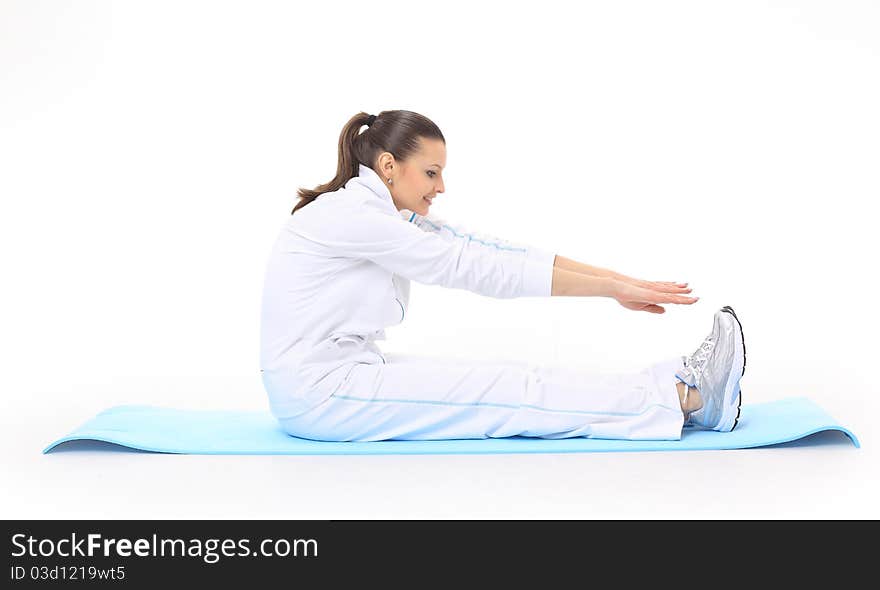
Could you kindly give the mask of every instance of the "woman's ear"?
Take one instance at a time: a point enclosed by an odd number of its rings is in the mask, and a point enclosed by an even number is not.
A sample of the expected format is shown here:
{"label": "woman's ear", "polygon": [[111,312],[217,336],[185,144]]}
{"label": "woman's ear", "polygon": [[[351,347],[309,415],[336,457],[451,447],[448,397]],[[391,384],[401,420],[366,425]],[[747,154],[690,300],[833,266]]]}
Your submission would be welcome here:
{"label": "woman's ear", "polygon": [[390,177],[392,174],[394,166],[394,156],[389,152],[384,152],[378,157],[377,168],[379,173],[385,177]]}

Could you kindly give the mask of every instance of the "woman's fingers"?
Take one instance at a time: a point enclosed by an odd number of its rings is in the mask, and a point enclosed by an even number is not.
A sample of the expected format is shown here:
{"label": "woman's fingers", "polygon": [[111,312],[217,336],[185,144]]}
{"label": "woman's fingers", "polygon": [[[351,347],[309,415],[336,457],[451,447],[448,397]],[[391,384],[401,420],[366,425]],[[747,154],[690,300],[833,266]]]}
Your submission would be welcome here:
{"label": "woman's fingers", "polygon": [[696,302],[701,298],[688,295],[682,295],[638,287],[630,286],[629,289],[621,293],[619,297],[625,301],[636,301],[649,304],[666,303],[675,303],[685,305],[689,305]]}
{"label": "woman's fingers", "polygon": [[696,302],[700,298],[682,294],[681,291],[671,291],[640,287],[631,283],[626,283],[616,282],[614,298],[619,301],[631,303],[654,304],[670,303],[681,304],[691,304]]}
{"label": "woman's fingers", "polygon": [[687,304],[691,304],[697,301],[700,297],[695,297],[667,292],[646,290],[646,292],[652,294],[645,300],[651,303],[666,303]]}
{"label": "woman's fingers", "polygon": [[686,286],[670,283],[661,283],[659,284],[678,292],[690,292],[691,288]]}
{"label": "woman's fingers", "polygon": [[669,282],[665,281],[650,281],[638,280],[637,285],[643,288],[651,289],[662,292],[681,293],[690,292],[693,290],[685,285],[687,284]]}

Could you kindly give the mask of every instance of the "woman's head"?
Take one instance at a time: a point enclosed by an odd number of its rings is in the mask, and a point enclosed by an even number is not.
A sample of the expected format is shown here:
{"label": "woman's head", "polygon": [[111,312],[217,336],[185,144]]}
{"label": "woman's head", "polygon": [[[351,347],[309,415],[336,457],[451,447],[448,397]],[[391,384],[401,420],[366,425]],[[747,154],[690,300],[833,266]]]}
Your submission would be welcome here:
{"label": "woman's head", "polygon": [[395,206],[398,210],[405,209],[424,215],[430,206],[428,199],[445,190],[442,175],[446,165],[445,139],[437,126],[427,118],[415,112],[403,110],[381,111],[372,124],[362,134],[359,129],[368,123],[370,116],[362,111],[348,121],[342,130],[339,141],[339,157],[336,176],[333,180],[312,190],[300,188],[297,195],[302,199],[294,208],[291,214],[312,201],[320,194],[337,190],[352,178],[358,175],[358,165],[363,164],[376,172],[390,192]]}

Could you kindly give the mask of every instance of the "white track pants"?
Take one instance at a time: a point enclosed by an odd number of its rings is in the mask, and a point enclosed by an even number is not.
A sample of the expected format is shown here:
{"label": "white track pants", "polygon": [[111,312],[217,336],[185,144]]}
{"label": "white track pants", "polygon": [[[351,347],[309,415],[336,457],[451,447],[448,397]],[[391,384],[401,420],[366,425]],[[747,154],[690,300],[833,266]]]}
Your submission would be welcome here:
{"label": "white track pants", "polygon": [[279,420],[286,433],[302,438],[327,441],[475,439],[517,436],[552,438],[580,437],[640,440],[680,440],[684,419],[676,387],[675,373],[683,364],[680,356],[663,360],[635,373],[595,373],[575,368],[537,365],[514,361],[464,361],[457,359],[389,354],[386,363],[358,363],[353,365],[331,395],[304,413]]}

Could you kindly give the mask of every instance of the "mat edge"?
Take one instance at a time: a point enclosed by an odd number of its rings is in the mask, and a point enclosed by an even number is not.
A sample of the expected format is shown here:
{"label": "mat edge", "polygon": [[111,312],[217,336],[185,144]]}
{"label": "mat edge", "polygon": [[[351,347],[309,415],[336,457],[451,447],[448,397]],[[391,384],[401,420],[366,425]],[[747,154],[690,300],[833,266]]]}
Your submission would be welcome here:
{"label": "mat edge", "polygon": [[[862,448],[858,438],[848,429],[839,425],[831,425],[817,428],[798,436],[763,443],[748,445],[725,446],[696,448],[659,448],[649,449],[637,448],[633,449],[567,450],[554,450],[547,453],[610,452],[641,452],[684,451],[741,450],[767,447],[801,440],[822,432],[833,431],[841,432],[848,437],[855,448]],[[338,455],[356,455],[377,454],[366,449],[355,451],[354,446],[350,452],[316,453],[264,453],[230,453],[226,452],[214,453],[203,451],[182,451],[166,450],[130,444],[106,437],[94,436],[77,436],[69,435],[58,440],[45,447],[41,454],[48,454],[54,449],[64,443],[76,441],[86,441],[103,442],[135,450],[164,454],[215,455],[262,455],[267,456],[290,455],[312,455],[329,454]],[[382,454],[482,454],[480,453],[438,451],[405,451],[394,453],[380,453]],[[511,451],[495,451],[489,454],[533,454],[546,452],[538,450],[515,450]],[[381,442],[392,443],[397,441],[379,441]],[[418,441],[398,441],[402,442],[420,442]],[[677,442],[675,441],[656,441],[660,442]],[[334,444],[345,444],[338,442],[334,441]],[[632,441],[636,442],[651,442],[649,441]]]}

